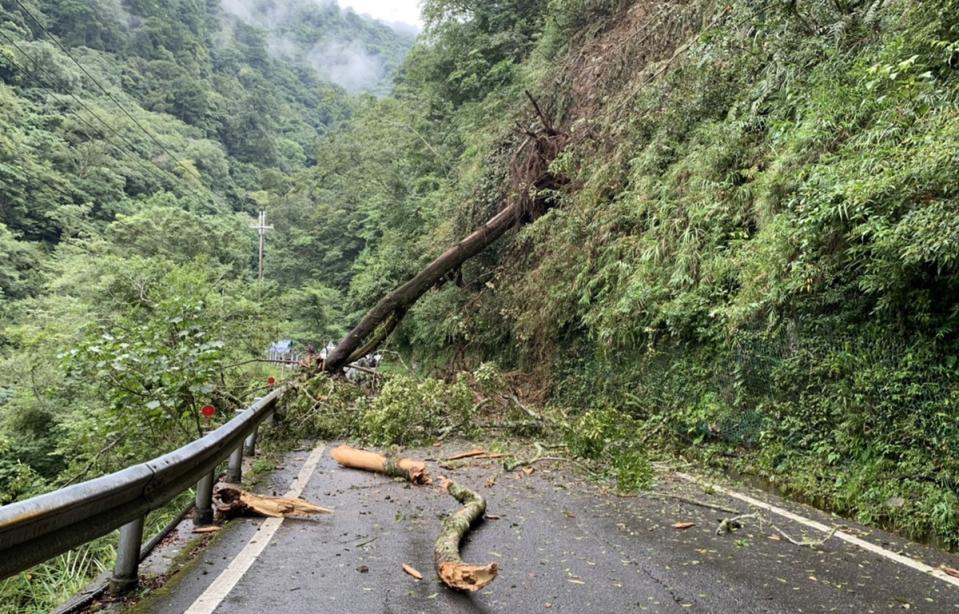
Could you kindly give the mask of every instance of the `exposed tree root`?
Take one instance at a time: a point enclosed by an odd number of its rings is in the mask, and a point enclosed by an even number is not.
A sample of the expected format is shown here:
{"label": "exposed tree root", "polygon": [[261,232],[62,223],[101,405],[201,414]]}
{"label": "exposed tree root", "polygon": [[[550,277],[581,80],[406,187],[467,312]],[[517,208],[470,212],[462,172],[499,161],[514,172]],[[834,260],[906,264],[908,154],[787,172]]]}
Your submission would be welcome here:
{"label": "exposed tree root", "polygon": [[485,565],[469,565],[462,560],[459,549],[459,544],[474,522],[484,515],[486,508],[486,500],[474,491],[446,478],[441,478],[441,487],[463,505],[463,508],[452,514],[444,520],[442,530],[434,545],[434,559],[437,573],[444,584],[456,590],[475,592],[490,584],[496,577],[498,570],[496,562]]}
{"label": "exposed tree root", "polygon": [[383,474],[392,477],[399,477],[407,480],[415,484],[431,484],[432,481],[424,462],[410,459],[389,457],[379,454],[346,446],[339,446],[331,451],[331,456],[336,462],[345,467],[360,469]]}

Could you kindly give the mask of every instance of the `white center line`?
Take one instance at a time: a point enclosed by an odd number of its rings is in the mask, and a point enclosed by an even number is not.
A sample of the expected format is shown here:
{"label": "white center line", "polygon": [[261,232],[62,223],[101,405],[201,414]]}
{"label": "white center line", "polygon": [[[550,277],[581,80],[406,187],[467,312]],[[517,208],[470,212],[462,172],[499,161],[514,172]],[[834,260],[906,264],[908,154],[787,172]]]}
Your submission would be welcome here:
{"label": "white center line", "polygon": [[[836,531],[834,536],[839,539],[858,546],[863,549],[913,569],[930,575],[955,586],[959,587],[959,578],[952,577],[940,569],[935,568],[915,559],[894,552],[871,543],[848,533]],[[742,501],[752,506],[763,509],[803,525],[828,534],[832,528],[784,509],[743,494],[706,482],[687,474],[677,472],[676,475],[682,479],[705,486],[713,490]]]}
{"label": "white center line", "polygon": [[[185,612],[185,614],[211,614],[228,595],[256,560],[268,544],[282,523],[283,518],[268,518],[260,526],[256,534],[243,549]],[[325,446],[318,446],[310,454],[285,496],[295,498],[300,496],[322,457]]]}

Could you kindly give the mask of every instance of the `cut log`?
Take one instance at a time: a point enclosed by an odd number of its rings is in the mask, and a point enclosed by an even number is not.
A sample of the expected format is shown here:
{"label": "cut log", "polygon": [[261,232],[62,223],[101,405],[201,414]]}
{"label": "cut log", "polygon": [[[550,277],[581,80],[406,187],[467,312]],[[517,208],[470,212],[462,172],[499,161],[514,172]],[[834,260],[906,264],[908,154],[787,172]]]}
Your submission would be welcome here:
{"label": "cut log", "polygon": [[331,457],[339,464],[345,467],[359,469],[383,474],[392,477],[398,477],[406,479],[415,484],[431,484],[432,481],[424,462],[405,458],[394,458],[371,452],[346,446],[339,446],[331,451]]}
{"label": "cut log", "polygon": [[441,487],[463,505],[463,508],[446,518],[441,532],[435,543],[434,550],[434,559],[437,572],[444,584],[456,590],[471,592],[478,591],[492,582],[499,571],[495,562],[484,565],[469,565],[462,560],[459,549],[459,545],[473,523],[484,515],[486,502],[484,498],[474,491],[446,478],[441,478]]}
{"label": "cut log", "polygon": [[217,511],[227,517],[243,515],[254,515],[272,517],[304,516],[316,514],[333,513],[333,510],[321,507],[301,499],[257,495],[228,485],[218,485],[215,490],[213,502]]}

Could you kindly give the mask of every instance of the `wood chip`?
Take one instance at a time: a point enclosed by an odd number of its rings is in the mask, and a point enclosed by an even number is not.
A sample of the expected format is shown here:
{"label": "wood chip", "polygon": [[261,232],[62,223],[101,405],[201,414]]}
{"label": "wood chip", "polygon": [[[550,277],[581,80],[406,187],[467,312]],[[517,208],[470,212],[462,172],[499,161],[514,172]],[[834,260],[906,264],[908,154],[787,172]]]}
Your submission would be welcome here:
{"label": "wood chip", "polygon": [[483,517],[487,520],[499,520],[501,517],[499,515],[491,514],[487,514]]}
{"label": "wood chip", "polygon": [[404,572],[413,577],[417,580],[423,580],[423,574],[409,564],[404,563],[402,566]]}
{"label": "wood chip", "polygon": [[221,530],[221,527],[217,526],[204,526],[202,527],[197,527],[193,529],[192,533],[203,534],[215,533]]}
{"label": "wood chip", "polygon": [[521,470],[524,474],[528,476],[533,474],[535,472],[535,468],[529,466],[525,466]]}
{"label": "wood chip", "polygon": [[695,526],[695,523],[691,522],[677,522],[672,525],[672,528],[680,530],[683,530],[691,528]]}
{"label": "wood chip", "polygon": [[959,569],[952,568],[950,567],[945,567],[945,565],[942,569],[946,574],[951,576],[954,577],[959,578]]}

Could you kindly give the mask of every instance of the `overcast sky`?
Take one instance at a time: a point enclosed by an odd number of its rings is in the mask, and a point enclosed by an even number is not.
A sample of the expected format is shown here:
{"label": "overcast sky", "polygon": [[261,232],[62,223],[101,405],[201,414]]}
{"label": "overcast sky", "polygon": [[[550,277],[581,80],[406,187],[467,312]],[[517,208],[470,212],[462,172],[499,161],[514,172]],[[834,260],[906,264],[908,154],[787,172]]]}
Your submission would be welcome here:
{"label": "overcast sky", "polygon": [[414,26],[418,29],[422,27],[422,21],[420,15],[419,0],[338,0],[341,7],[349,7],[358,13],[368,15],[386,22],[398,22]]}

